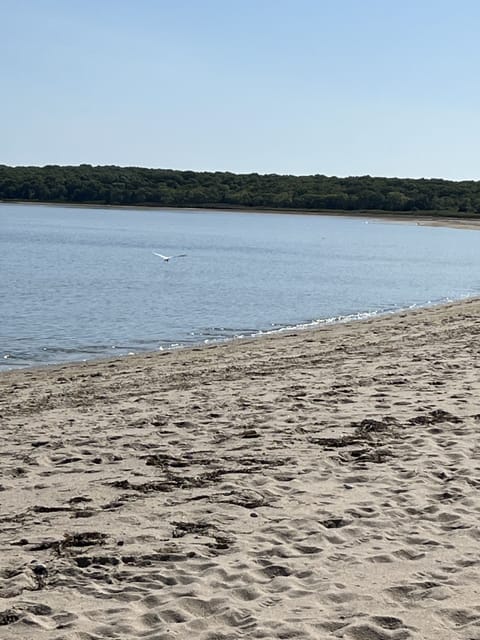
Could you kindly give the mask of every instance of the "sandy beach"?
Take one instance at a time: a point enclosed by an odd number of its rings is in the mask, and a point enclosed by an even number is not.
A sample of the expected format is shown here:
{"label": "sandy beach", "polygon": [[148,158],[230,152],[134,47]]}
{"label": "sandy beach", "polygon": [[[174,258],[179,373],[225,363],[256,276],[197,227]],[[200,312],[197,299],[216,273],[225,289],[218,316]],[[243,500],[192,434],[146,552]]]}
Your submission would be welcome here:
{"label": "sandy beach", "polygon": [[12,372],[0,375],[0,419],[2,434],[0,493],[0,638],[7,640],[181,639],[220,640],[243,638],[285,639],[422,640],[480,640],[480,451],[478,434],[480,430],[480,300],[469,301],[281,336],[86,364]]}

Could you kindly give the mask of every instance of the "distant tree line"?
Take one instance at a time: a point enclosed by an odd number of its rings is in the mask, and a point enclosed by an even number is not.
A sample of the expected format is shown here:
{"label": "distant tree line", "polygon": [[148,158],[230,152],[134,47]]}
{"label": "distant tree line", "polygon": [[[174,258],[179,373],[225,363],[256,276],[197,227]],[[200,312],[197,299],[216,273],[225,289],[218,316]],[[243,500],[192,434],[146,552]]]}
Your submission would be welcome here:
{"label": "distant tree line", "polygon": [[438,214],[474,215],[480,213],[480,182],[474,181],[457,182],[438,179],[418,179],[386,178],[365,176],[340,178],[321,175],[302,176],[267,174],[237,174],[226,172],[197,172],[130,167],[82,165],[78,166],[10,167],[0,164],[0,199],[40,202],[112,205],[221,208],[252,208],[318,211],[330,210],[343,211],[434,212]]}

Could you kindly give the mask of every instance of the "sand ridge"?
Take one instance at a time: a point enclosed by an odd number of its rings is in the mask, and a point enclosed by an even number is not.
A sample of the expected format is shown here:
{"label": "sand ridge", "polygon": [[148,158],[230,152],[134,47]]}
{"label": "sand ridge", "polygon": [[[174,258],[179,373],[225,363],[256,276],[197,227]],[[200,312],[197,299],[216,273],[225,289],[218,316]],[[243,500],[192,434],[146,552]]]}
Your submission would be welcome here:
{"label": "sand ridge", "polygon": [[284,336],[86,364],[13,372],[0,376],[0,420],[3,442],[0,458],[0,637],[7,639],[92,640],[103,638],[198,639],[276,638],[380,640],[424,639],[480,639],[480,511],[479,300],[470,301]]}

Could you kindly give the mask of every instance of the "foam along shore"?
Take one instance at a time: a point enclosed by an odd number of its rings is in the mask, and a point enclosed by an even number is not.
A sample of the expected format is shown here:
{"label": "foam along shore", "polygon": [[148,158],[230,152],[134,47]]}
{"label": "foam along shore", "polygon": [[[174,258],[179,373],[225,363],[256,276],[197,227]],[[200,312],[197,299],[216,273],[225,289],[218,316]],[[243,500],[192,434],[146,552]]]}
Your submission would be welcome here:
{"label": "foam along shore", "polygon": [[0,503],[0,622],[2,639],[99,639],[328,638],[445,640],[480,638],[479,497],[480,300],[467,301],[288,335],[87,364],[10,372],[0,376],[0,409],[2,436]]}

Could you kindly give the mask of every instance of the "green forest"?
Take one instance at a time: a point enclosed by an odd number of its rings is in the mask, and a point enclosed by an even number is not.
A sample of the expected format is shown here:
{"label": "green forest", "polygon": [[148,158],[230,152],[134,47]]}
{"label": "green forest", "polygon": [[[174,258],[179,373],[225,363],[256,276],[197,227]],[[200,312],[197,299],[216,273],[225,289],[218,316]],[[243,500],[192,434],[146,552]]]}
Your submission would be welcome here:
{"label": "green forest", "polygon": [[79,166],[9,167],[0,164],[0,200],[111,205],[217,208],[243,208],[318,211],[353,211],[421,212],[440,215],[474,216],[480,214],[480,181],[451,181],[440,179],[420,179],[388,178],[364,176],[339,178],[322,175],[301,176],[268,174],[236,174],[228,172],[202,172],[110,166],[93,166],[84,164]]}

